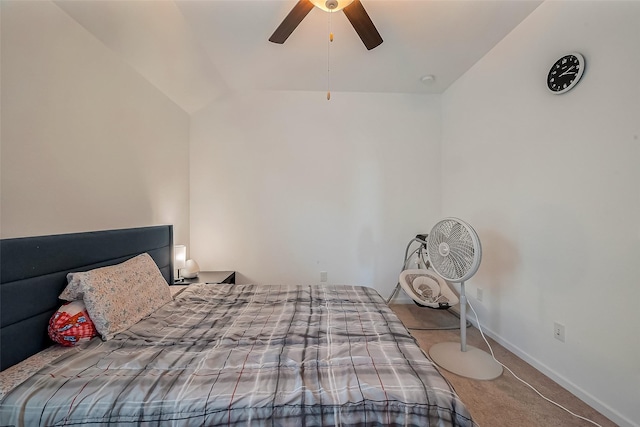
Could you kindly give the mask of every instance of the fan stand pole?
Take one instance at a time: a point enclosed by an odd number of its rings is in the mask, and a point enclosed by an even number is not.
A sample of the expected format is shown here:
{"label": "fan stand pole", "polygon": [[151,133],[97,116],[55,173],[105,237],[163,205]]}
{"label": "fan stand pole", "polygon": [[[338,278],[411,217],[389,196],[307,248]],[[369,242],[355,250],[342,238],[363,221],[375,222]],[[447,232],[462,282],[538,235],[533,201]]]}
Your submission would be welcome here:
{"label": "fan stand pole", "polygon": [[466,313],[467,299],[465,291],[465,283],[461,281],[460,302],[460,324],[461,346],[461,352],[467,352],[466,339],[466,334],[467,330],[466,321]]}
{"label": "fan stand pole", "polygon": [[467,298],[465,292],[464,282],[461,282],[460,301],[460,328],[461,342],[444,342],[433,345],[429,350],[429,355],[436,364],[445,370],[464,377],[479,380],[491,380],[497,378],[502,374],[503,370],[502,366],[494,360],[490,354],[473,346],[467,346],[466,341],[466,312]]}

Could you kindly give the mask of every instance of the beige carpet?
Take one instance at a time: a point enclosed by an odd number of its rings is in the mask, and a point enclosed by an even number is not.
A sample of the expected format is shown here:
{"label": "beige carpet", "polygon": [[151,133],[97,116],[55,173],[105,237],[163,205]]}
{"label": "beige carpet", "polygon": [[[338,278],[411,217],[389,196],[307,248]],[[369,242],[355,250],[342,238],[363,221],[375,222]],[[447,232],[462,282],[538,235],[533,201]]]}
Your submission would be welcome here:
{"label": "beige carpet", "polygon": [[[490,381],[481,381],[467,379],[441,369],[442,374],[450,381],[480,427],[574,427],[593,426],[593,424],[573,416],[543,399],[505,370],[501,377]],[[560,386],[492,340],[488,339],[497,359],[508,367],[519,377],[528,382],[546,396],[564,406],[573,412],[596,422],[603,427],[611,427],[615,424]],[[391,304],[390,306],[409,329],[423,350],[427,353],[430,346],[439,342],[453,341],[460,342],[459,330],[426,331],[414,330],[410,328],[449,327],[452,323],[459,323],[459,319],[446,311],[423,308],[413,304]],[[489,351],[477,329],[470,326],[467,331],[467,344]]]}

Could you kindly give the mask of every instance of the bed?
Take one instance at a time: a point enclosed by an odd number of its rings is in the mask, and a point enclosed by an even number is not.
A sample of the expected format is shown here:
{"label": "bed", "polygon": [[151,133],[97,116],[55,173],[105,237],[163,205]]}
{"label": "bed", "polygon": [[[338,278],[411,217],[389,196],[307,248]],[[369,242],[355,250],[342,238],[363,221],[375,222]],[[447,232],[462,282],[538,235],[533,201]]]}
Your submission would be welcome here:
{"label": "bed", "polygon": [[[119,264],[148,252],[166,282],[172,283],[171,253],[173,245],[171,226],[165,226],[53,236],[1,240],[1,364],[8,372],[22,366],[34,370],[18,385],[4,391],[0,403],[0,425],[113,425],[212,426],[216,425],[335,426],[476,426],[467,409],[375,289],[357,286],[190,285],[138,322],[104,340],[98,337],[78,346],[63,350],[47,341],[46,324],[61,303],[57,298],[67,285],[66,274]],[[46,362],[31,363],[47,353]]]}

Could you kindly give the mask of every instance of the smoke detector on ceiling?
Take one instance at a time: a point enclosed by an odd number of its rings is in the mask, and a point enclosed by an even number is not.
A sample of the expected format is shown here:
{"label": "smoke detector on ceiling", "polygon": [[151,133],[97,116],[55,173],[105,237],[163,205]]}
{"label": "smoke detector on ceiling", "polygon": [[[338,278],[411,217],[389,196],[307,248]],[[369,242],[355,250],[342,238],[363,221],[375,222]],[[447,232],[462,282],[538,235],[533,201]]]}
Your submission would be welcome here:
{"label": "smoke detector on ceiling", "polygon": [[435,80],[435,76],[430,74],[429,74],[421,77],[420,80],[423,84],[428,85],[434,82]]}

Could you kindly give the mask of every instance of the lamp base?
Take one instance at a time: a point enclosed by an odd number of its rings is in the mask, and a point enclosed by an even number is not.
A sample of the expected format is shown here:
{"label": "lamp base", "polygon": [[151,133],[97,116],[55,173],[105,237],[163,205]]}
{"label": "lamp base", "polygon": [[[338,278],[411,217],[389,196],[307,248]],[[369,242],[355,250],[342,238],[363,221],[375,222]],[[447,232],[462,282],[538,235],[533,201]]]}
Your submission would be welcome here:
{"label": "lamp base", "polygon": [[464,377],[479,380],[491,380],[497,378],[502,374],[503,370],[502,366],[496,362],[490,354],[473,346],[466,345],[466,351],[461,351],[461,343],[451,342],[446,342],[433,345],[429,350],[429,355],[436,364],[445,370]]}

